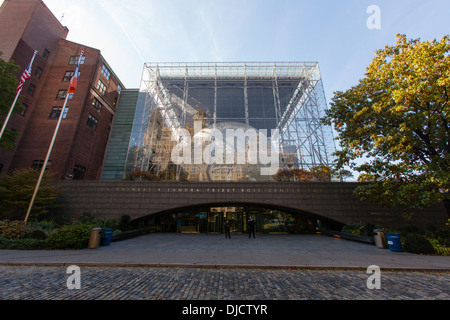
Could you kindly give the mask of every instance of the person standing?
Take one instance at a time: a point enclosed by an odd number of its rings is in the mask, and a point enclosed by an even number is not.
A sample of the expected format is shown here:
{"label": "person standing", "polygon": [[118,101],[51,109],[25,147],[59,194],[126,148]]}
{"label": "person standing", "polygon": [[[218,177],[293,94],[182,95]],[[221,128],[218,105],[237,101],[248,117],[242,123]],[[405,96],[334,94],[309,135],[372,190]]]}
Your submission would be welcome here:
{"label": "person standing", "polygon": [[228,220],[225,222],[225,226],[224,226],[225,228],[226,238],[230,238],[231,240],[231,234],[230,232],[231,226]]}
{"label": "person standing", "polygon": [[254,239],[255,237],[255,223],[251,216],[250,217],[247,223],[247,227],[249,235],[249,237],[250,239],[252,234]]}

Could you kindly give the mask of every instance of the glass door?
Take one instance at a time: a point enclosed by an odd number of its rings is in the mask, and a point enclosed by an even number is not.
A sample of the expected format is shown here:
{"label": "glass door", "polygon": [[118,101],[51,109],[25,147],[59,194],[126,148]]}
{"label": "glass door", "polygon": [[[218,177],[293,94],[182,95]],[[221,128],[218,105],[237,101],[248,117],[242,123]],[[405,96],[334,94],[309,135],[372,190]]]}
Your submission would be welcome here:
{"label": "glass door", "polygon": [[233,213],[227,213],[226,215],[226,219],[230,222],[231,228],[231,232],[234,233],[242,233],[243,231],[243,214],[241,213],[231,212]]}
{"label": "glass door", "polygon": [[212,212],[211,211],[208,215],[208,231],[206,232],[213,233],[221,233],[222,231],[222,229],[221,224],[222,226],[221,219],[222,213]]}

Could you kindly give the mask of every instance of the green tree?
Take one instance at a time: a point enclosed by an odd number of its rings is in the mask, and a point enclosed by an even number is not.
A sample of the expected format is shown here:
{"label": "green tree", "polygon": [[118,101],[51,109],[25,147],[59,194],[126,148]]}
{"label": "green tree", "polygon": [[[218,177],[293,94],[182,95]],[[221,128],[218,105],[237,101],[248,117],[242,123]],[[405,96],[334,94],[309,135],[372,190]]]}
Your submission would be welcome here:
{"label": "green tree", "polygon": [[353,178],[353,173],[349,170],[344,169],[341,169],[332,173],[335,174],[336,174],[337,178],[338,178],[342,181],[345,181],[347,179]]}
{"label": "green tree", "polygon": [[408,40],[405,35],[397,35],[396,44],[377,51],[372,63],[368,66],[365,77],[355,86],[344,92],[336,92],[332,100],[331,107],[323,121],[327,125],[335,124],[341,148],[337,153],[337,170],[348,166],[360,173],[360,179],[368,183],[357,188],[356,193],[361,199],[376,202],[391,207],[409,209],[431,207],[449,199],[449,185],[450,137],[449,128],[450,60],[450,40],[448,36],[432,41]]}
{"label": "green tree", "polygon": [[[31,169],[20,169],[11,174],[2,176],[0,180],[0,219],[20,220],[24,219],[26,214],[40,174],[37,170]],[[59,189],[54,185],[52,175],[48,172],[46,172],[43,179],[30,215],[30,219],[35,219],[51,212],[51,209],[56,207],[54,201],[60,194]]]}
{"label": "green tree", "polygon": [[[8,113],[14,100],[16,94],[16,90],[18,83],[14,73],[18,71],[19,67],[12,62],[5,62],[1,57],[3,52],[0,52],[0,116],[6,116]],[[0,148],[12,150],[14,146],[14,142],[19,132],[6,129],[0,141]],[[0,117],[0,129],[3,125],[4,117]],[[20,108],[15,108],[16,113]]]}

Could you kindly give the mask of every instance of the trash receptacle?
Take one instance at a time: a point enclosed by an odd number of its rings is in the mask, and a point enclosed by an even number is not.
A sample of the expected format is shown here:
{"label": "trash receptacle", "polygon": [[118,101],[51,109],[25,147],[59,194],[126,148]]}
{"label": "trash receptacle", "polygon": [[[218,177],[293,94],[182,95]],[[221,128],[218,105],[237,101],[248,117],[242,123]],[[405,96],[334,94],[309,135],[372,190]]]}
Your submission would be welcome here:
{"label": "trash receptacle", "polygon": [[384,249],[386,249],[388,248],[385,234],[381,229],[376,229],[372,231],[375,233],[374,234],[374,238],[376,247]]}
{"label": "trash receptacle", "polygon": [[103,228],[104,236],[101,241],[101,245],[104,246],[110,245],[112,240],[113,229],[107,228],[105,228],[104,230]]}
{"label": "trash receptacle", "polygon": [[99,247],[101,239],[101,228],[92,228],[91,231],[88,246],[89,249],[95,249]]}
{"label": "trash receptacle", "polygon": [[396,233],[386,233],[387,242],[390,250],[392,251],[401,252],[403,251],[402,246],[400,240],[400,234]]}

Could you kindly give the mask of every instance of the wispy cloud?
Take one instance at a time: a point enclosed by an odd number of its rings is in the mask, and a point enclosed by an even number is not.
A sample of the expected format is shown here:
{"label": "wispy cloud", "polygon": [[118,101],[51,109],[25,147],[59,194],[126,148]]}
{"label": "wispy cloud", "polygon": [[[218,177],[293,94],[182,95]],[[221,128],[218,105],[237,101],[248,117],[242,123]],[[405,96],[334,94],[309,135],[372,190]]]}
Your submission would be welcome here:
{"label": "wispy cloud", "polygon": [[124,26],[121,21],[116,15],[114,11],[110,5],[107,0],[99,0],[100,5],[103,9],[113,20],[124,34],[143,62],[147,61],[146,60],[141,52],[141,51],[127,30]]}

